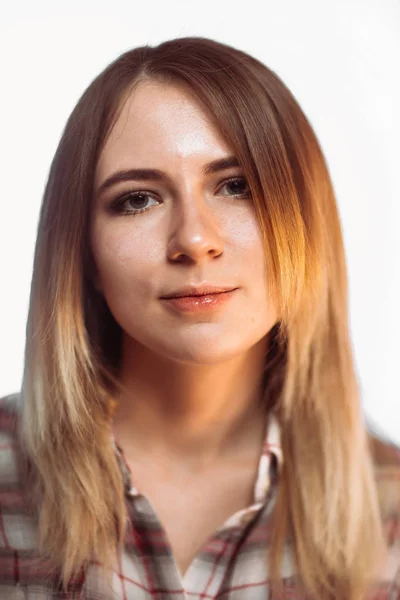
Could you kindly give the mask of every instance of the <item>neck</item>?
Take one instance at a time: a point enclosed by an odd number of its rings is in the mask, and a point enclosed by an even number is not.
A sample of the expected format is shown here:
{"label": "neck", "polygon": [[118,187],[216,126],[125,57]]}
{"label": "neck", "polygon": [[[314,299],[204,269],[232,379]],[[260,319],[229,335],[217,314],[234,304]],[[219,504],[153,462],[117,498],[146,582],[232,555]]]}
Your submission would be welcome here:
{"label": "neck", "polygon": [[154,353],[134,342],[125,340],[121,376],[123,388],[113,420],[113,431],[118,442],[128,457],[162,457],[163,462],[180,463],[194,469],[201,469],[218,461],[250,458],[260,451],[265,435],[266,408],[263,402],[263,375],[266,347],[264,339],[248,352],[223,363],[207,365],[174,362]]}

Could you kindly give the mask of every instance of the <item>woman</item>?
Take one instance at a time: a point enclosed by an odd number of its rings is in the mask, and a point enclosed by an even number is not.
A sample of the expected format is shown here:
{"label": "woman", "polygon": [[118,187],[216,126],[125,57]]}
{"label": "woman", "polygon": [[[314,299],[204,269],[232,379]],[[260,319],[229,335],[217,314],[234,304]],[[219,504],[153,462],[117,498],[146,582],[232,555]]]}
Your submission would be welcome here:
{"label": "woman", "polygon": [[130,50],[105,69],[88,87],[68,120],[51,167],[40,216],[29,311],[24,374],[21,393],[2,400],[1,512],[2,516],[1,597],[166,599],[205,598],[252,600],[268,598],[400,598],[399,496],[400,450],[369,433],[363,419],[349,335],[345,260],[339,218],[327,166],[314,132],[290,91],[270,69],[243,52],[205,38],[184,38]]}

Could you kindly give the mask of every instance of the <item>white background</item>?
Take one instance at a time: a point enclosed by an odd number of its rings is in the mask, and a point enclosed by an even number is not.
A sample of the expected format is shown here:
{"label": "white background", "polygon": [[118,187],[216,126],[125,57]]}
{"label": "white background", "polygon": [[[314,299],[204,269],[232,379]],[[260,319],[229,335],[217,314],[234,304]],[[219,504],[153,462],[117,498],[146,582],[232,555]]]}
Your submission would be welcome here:
{"label": "white background", "polygon": [[351,330],[364,407],[367,416],[383,434],[400,444],[399,344],[400,336],[400,257],[399,243],[400,221],[399,147],[400,133],[400,5],[398,0],[278,0],[255,0],[148,1],[72,0],[62,3],[39,0],[14,2],[2,2],[0,10],[0,278],[0,396],[18,390],[21,384],[26,321],[34,246],[39,209],[49,168],[64,125],[77,100],[94,77],[122,52],[139,45],[156,44],[167,39],[192,35],[208,37],[230,44],[253,54],[276,72],[294,93],[312,124],[325,152],[336,192],[343,225],[349,272]]}

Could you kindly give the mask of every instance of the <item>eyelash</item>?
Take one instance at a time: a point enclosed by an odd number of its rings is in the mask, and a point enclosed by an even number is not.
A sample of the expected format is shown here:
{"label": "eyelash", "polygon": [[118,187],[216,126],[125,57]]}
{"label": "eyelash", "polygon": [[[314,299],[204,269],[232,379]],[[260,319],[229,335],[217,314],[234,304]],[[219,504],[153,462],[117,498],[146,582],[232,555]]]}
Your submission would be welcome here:
{"label": "eyelash", "polygon": [[[151,192],[143,190],[136,190],[129,192],[125,193],[119,196],[111,203],[110,207],[111,211],[123,215],[136,215],[145,212],[152,207],[148,207],[139,209],[134,209],[128,210],[121,208],[124,203],[131,198],[138,196],[151,196]],[[244,181],[248,187],[247,181],[245,177],[234,177],[223,181],[221,188],[230,183]],[[247,198],[250,194],[250,190],[241,194],[236,194],[229,197],[236,198]]]}

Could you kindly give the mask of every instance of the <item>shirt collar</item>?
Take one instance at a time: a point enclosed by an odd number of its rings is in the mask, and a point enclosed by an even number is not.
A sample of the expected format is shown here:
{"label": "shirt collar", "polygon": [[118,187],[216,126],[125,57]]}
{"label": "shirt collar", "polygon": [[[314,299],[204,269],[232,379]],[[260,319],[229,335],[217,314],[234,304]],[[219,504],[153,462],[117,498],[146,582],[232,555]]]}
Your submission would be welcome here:
{"label": "shirt collar", "polygon": [[257,477],[254,490],[254,502],[257,504],[262,503],[266,500],[267,493],[270,487],[272,477],[279,477],[283,463],[283,457],[281,445],[281,431],[279,422],[274,412],[271,411],[267,416],[265,441],[260,458]]}

